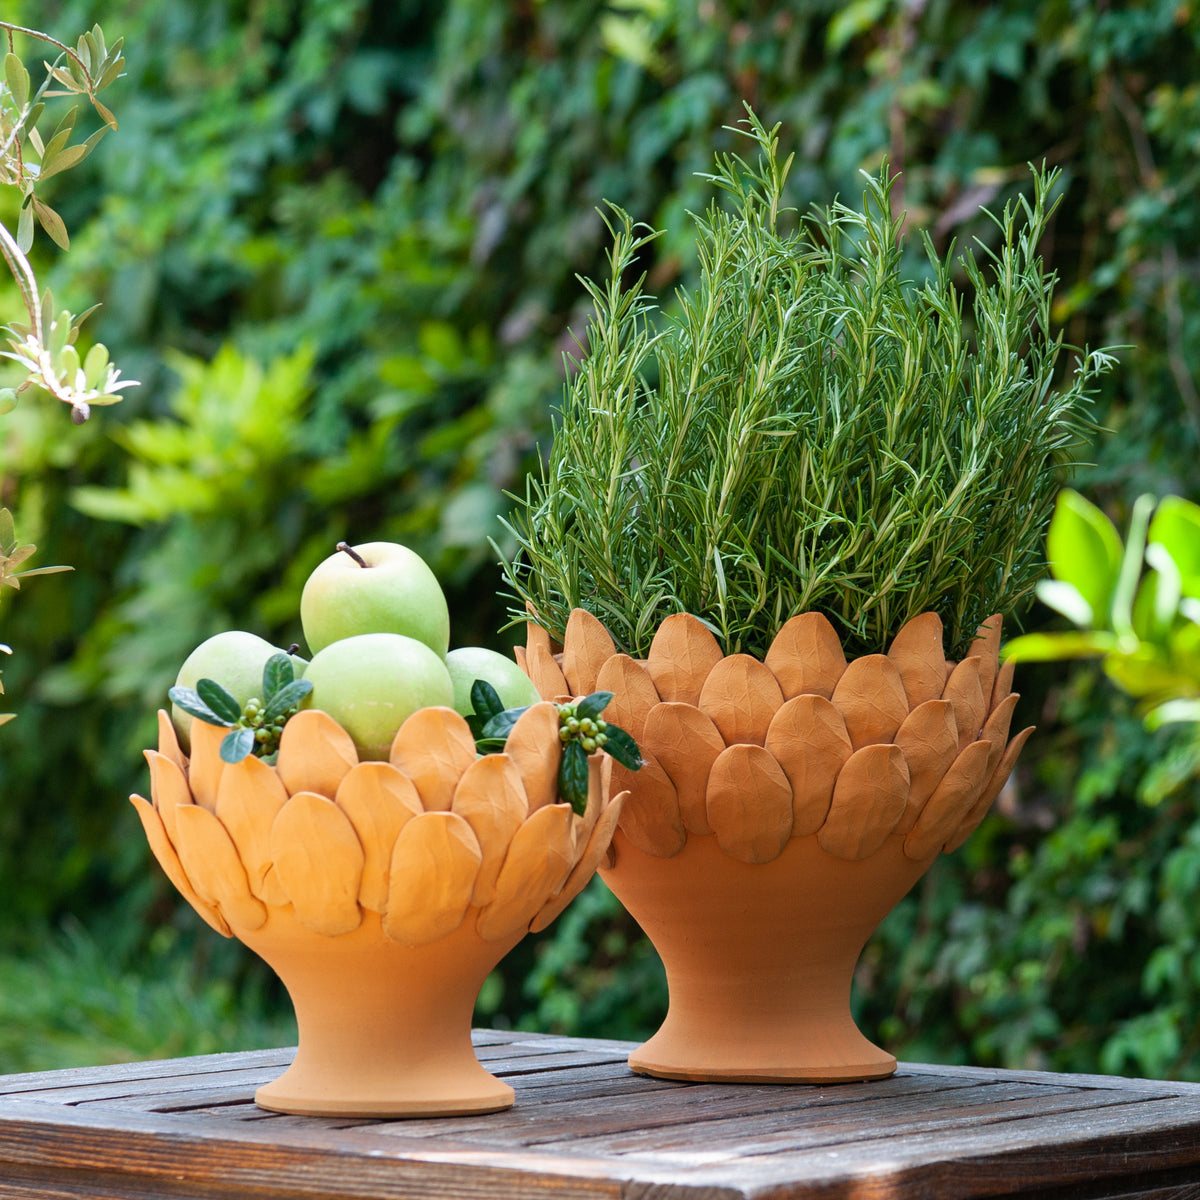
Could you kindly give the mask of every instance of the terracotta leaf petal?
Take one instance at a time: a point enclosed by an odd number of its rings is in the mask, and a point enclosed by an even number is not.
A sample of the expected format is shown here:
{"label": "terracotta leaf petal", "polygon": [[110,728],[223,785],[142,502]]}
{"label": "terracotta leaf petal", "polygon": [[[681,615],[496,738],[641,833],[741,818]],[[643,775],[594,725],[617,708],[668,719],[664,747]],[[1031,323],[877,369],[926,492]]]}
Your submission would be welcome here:
{"label": "terracotta leaf petal", "polygon": [[538,692],[544,700],[562,700],[570,697],[571,692],[565,676],[549,650],[539,641],[527,646],[525,669]]}
{"label": "terracotta leaf petal", "polygon": [[268,888],[267,876],[273,863],[270,842],[272,826],[280,810],[288,800],[287,791],[275,771],[260,759],[252,755],[235,764],[227,764],[221,778],[216,805],[216,815],[230,834],[246,873],[251,892],[265,903],[283,905],[288,901],[274,888]]}
{"label": "terracotta leaf petal", "polygon": [[897,746],[888,744],[871,744],[857,751],[850,757],[838,778],[828,816],[817,836],[822,849],[837,857],[855,861],[868,858],[883,846],[895,828],[904,810],[910,781],[903,753]]}
{"label": "terracotta leaf petal", "polygon": [[698,705],[702,687],[710,671],[724,656],[714,634],[695,616],[683,612],[667,617],[659,626],[651,643],[646,662],[646,669],[658,694],[664,701]]}
{"label": "terracotta leaf petal", "polygon": [[944,849],[948,854],[960,847],[980,824],[1007,782],[1021,750],[1035,728],[1030,726],[1020,732],[1010,741],[1000,762],[994,769],[977,800],[959,826],[945,843]]}
{"label": "terracotta leaf petal", "polygon": [[452,811],[467,821],[476,836],[482,855],[470,903],[480,908],[491,902],[495,894],[496,882],[511,841],[528,814],[528,803],[520,772],[515,762],[506,753],[480,757],[464,774],[457,787],[453,798]]}
{"label": "terracotta leaf petal", "polygon": [[910,776],[910,789],[905,811],[897,827],[898,832],[907,833],[915,823],[921,811],[959,753],[957,729],[952,704],[943,700],[930,700],[914,709],[902,724],[894,742],[904,753]]}
{"label": "terracotta leaf petal", "polygon": [[824,823],[828,814],[837,777],[854,750],[843,717],[831,701],[815,694],[804,694],[787,701],[776,714],[768,730],[765,747],[779,764],[791,786],[793,811],[793,836],[800,837],[816,833]]}
{"label": "terracotta leaf petal", "polygon": [[556,803],[558,799],[558,775],[562,754],[562,744],[559,738],[559,715],[556,705],[549,700],[532,706],[520,716],[507,737],[503,754],[517,767],[530,813],[542,807]]}
{"label": "terracotta leaf petal", "polygon": [[981,738],[991,743],[993,749],[989,762],[989,775],[1001,761],[1006,747],[1013,713],[1019,699],[1019,693],[1010,693],[989,715],[982,729]]}
{"label": "terracotta leaf petal", "polygon": [[292,796],[276,818],[271,831],[271,850],[277,876],[301,923],[316,933],[331,936],[351,932],[361,924],[362,916],[358,901],[365,855],[349,818],[331,799],[314,792],[300,792]]}
{"label": "terracotta leaf petal", "polygon": [[700,707],[713,721],[727,747],[740,743],[763,745],[771,721],[784,702],[784,696],[775,677],[765,664],[749,655],[739,654],[726,657],[711,670],[701,691]]}
{"label": "terracotta leaf petal", "polygon": [[232,938],[232,931],[218,909],[205,901],[196,893],[167,834],[160,816],[153,806],[140,796],[134,794],[130,798],[140,819],[152,853],[173,885],[204,921],[223,936]]}
{"label": "terracotta leaf petal", "polygon": [[173,761],[182,771],[186,771],[187,761],[182,752],[174,725],[169,713],[159,708],[157,716],[158,752]]}
{"label": "terracotta leaf petal", "polygon": [[872,744],[892,742],[909,709],[906,693],[898,669],[886,655],[876,654],[855,659],[848,666],[834,690],[832,701],[842,714],[853,746],[857,750]]}
{"label": "terracotta leaf petal", "polygon": [[909,709],[913,710],[926,702],[940,697],[945,683],[945,656],[943,642],[943,623],[935,612],[925,612],[910,620],[899,630],[886,655],[897,667],[903,684]]}
{"label": "terracotta leaf petal", "polygon": [[456,930],[467,914],[483,854],[469,824],[454,812],[424,812],[407,823],[398,836],[392,855],[388,903],[383,922],[384,932],[393,940],[412,947],[427,944]]}
{"label": "terracotta leaf petal", "polygon": [[979,657],[968,657],[955,666],[946,683],[942,697],[953,704],[958,731],[960,752],[973,742],[978,740],[986,712],[986,700],[981,684],[983,664]]}
{"label": "terracotta leaf petal", "polygon": [[660,697],[647,671],[627,654],[616,654],[604,664],[597,678],[597,690],[612,692],[614,697],[602,714],[604,719],[626,730],[640,745],[646,719],[651,709],[660,702]]}
{"label": "terracotta leaf petal", "polygon": [[300,792],[314,792],[332,799],[345,775],[359,762],[352,738],[332,717],[320,710],[301,710],[286,722],[281,739],[276,769],[289,794],[294,795]]}
{"label": "terracotta leaf petal", "polygon": [[165,830],[173,845],[179,845],[175,811],[178,805],[191,805],[193,800],[184,772],[168,757],[152,750],[145,750],[144,755],[149,765],[151,778],[151,793],[154,805],[163,823]]}
{"label": "terracotta leaf petal", "polygon": [[478,758],[474,737],[464,718],[450,707],[432,706],[417,710],[402,724],[393,741],[389,760],[413,780],[426,811],[449,811],[456,786],[464,773]]}
{"label": "terracotta leaf petal", "polygon": [[628,792],[622,792],[611,799],[592,829],[588,840],[578,861],[571,871],[559,892],[549,900],[537,913],[530,924],[530,931],[535,933],[547,927],[585,887],[597,870],[609,847],[618,824],[623,804],[628,796]]}
{"label": "terracotta leaf petal", "polygon": [[687,834],[681,815],[674,785],[652,753],[643,750],[643,766],[635,773],[618,764],[613,767],[612,786],[617,792],[628,790],[630,794],[624,805],[619,825],[631,842],[645,853],[654,857],[669,858],[679,853],[686,843]]}
{"label": "terracotta leaf petal", "polygon": [[904,852],[913,861],[922,861],[936,855],[960,825],[979,797],[988,779],[988,761],[992,750],[991,743],[980,740],[971,743],[959,754],[925,806],[913,827],[905,837]]}
{"label": "terracotta leaf petal", "polygon": [[480,937],[487,941],[505,940],[524,933],[542,906],[561,889],[574,864],[572,849],[572,810],[566,803],[539,808],[518,829],[512,840],[495,886],[495,899],[478,914],[476,927]]}
{"label": "terracotta leaf petal", "polygon": [[687,703],[667,702],[655,706],[648,716],[641,744],[643,749],[652,752],[674,785],[684,826],[690,833],[703,836],[713,832],[708,820],[706,798],[709,773],[716,758],[725,748],[725,743],[711,718],[699,709]]}
{"label": "terracotta leaf petal", "polygon": [[731,857],[747,863],[758,864],[770,862],[780,855],[791,836],[793,827],[792,790],[787,777],[772,755],[761,746],[739,742],[725,749],[714,762],[708,781],[707,798],[708,818],[720,846]]}
{"label": "terracotta leaf petal", "polygon": [[535,621],[527,621],[526,626],[526,651],[530,653],[536,644],[542,646],[549,656],[553,657],[554,647],[549,631]]}
{"label": "terracotta leaf petal", "polygon": [[194,803],[211,812],[215,812],[216,799],[221,775],[226,765],[219,755],[220,745],[230,730],[226,728],[211,725],[192,717],[189,736],[191,752],[188,768],[188,784]]}
{"label": "terracotta leaf petal", "polygon": [[786,700],[805,694],[814,694],[829,699],[846,666],[846,659],[838,636],[833,626],[822,613],[808,612],[792,617],[782,626],[767,653],[765,663],[775,676]]}
{"label": "terracotta leaf petal", "polygon": [[407,775],[391,763],[371,761],[357,764],[342,778],[334,801],[350,822],[362,848],[364,858],[358,899],[363,908],[382,914],[387,908],[390,865],[394,844],[403,826],[424,811],[416,786]]}
{"label": "terracotta leaf petal", "polygon": [[1016,663],[1012,660],[1007,660],[999,665],[990,700],[989,711],[994,710],[1013,690],[1013,682]]}
{"label": "terracotta leaf petal", "polygon": [[178,807],[176,815],[180,838],[178,849],[180,862],[194,889],[205,902],[218,908],[222,916],[233,929],[257,930],[266,922],[266,907],[250,893],[245,870],[227,830],[214,814],[197,804]]}
{"label": "terracotta leaf petal", "polygon": [[990,701],[994,684],[998,671],[1003,619],[1001,614],[994,614],[980,625],[976,637],[969,648],[965,657],[979,657],[981,661],[981,690],[986,701]]}
{"label": "terracotta leaf petal", "polygon": [[565,632],[561,668],[573,695],[586,695],[596,691],[596,680],[603,664],[617,652],[612,638],[602,623],[593,615],[585,610],[577,608],[571,611]]}
{"label": "terracotta leaf petal", "polygon": [[521,670],[528,676],[527,657],[525,648],[518,645],[513,648],[514,659]]}

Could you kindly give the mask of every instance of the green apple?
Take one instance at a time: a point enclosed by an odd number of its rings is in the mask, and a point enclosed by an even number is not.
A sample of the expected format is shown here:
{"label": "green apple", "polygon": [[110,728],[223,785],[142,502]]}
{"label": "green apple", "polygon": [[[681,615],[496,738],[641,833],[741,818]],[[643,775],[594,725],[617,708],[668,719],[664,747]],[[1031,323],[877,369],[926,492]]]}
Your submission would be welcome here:
{"label": "green apple", "polygon": [[326,712],[343,726],[353,739],[361,760],[388,760],[391,744],[400,726],[416,710],[430,706],[453,706],[454,688],[442,658],[423,643],[411,637],[392,633],[370,633],[336,640],[315,654],[304,675],[314,686],[305,705]]}
{"label": "green apple", "polygon": [[[283,651],[257,635],[249,632],[234,630],[214,635],[195,648],[183,663],[175,681],[175,685],[194,689],[199,679],[210,678],[221,684],[242,706],[252,697],[261,697],[263,670],[268,659]],[[172,719],[184,750],[188,748],[191,717],[172,704]],[[297,679],[302,676],[306,667],[305,660],[291,655]]]}
{"label": "green apple", "polygon": [[444,659],[454,687],[454,709],[464,717],[474,712],[470,696],[472,685],[477,680],[484,680],[496,690],[505,708],[517,708],[538,703],[541,698],[532,682],[514,661],[497,652],[481,647],[463,647],[450,651]]}
{"label": "green apple", "polygon": [[301,621],[309,648],[314,654],[339,640],[368,633],[392,633],[414,638],[431,648],[439,657],[445,655],[449,642],[449,614],[446,600],[432,571],[416,553],[399,543],[371,542],[352,548],[341,542],[337,551],[317,566],[304,585],[300,603]]}

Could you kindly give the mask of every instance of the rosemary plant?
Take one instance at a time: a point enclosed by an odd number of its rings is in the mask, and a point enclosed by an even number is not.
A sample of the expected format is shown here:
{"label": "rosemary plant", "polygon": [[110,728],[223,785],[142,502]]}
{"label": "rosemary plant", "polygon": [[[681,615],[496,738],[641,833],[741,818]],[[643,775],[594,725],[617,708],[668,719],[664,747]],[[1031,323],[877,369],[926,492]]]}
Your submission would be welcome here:
{"label": "rosemary plant", "polygon": [[757,162],[719,155],[711,180],[725,197],[695,220],[700,267],[698,287],[679,294],[676,314],[660,314],[642,286],[623,283],[655,233],[612,206],[608,277],[584,282],[596,312],[565,391],[549,460],[518,501],[510,525],[519,549],[504,569],[519,621],[528,606],[560,638],[573,606],[598,616],[629,653],[643,657],[662,618],[684,610],[706,621],[730,652],[764,653],[783,622],[800,611],[818,610],[834,621],[850,654],[880,651],[904,622],[923,611],[936,610],[946,624],[948,652],[960,651],[986,616],[1018,605],[1043,573],[1041,547],[1063,468],[1088,429],[1087,408],[1096,380],[1114,361],[1103,350],[1078,354],[1064,382],[1055,381],[1062,340],[1051,332],[1052,276],[1036,250],[1054,210],[1055,171],[1033,170],[1033,194],[995,215],[999,248],[940,256],[923,234],[930,274],[920,286],[903,276],[901,222],[893,218],[887,171],[867,179],[861,210],[837,203],[806,218],[786,215],[780,203],[791,159],[779,161],[777,135],[750,113],[742,131],[757,146]]}

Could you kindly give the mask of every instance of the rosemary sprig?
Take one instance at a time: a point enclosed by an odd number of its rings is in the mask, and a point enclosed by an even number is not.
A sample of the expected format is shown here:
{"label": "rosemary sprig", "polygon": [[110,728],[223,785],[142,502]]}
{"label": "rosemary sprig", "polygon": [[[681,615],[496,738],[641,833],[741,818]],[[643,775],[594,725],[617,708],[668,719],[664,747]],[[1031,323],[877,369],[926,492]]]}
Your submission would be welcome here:
{"label": "rosemary sprig", "polygon": [[527,620],[527,603],[559,639],[573,606],[597,615],[629,653],[642,658],[660,621],[673,612],[690,611],[712,627],[727,651],[763,654],[781,625],[796,612],[821,610],[837,625],[849,654],[880,651],[905,621],[927,609],[943,616],[949,653],[961,651],[988,614],[1010,610],[1032,591],[1044,568],[1041,546],[1063,469],[1088,430],[1087,409],[1098,378],[1114,361],[1106,351],[1080,352],[1062,384],[1054,382],[1063,340],[1051,331],[1052,276],[1036,250],[1055,209],[1056,171],[1033,168],[1033,193],[993,216],[1000,247],[939,256],[925,236],[928,276],[920,286],[903,275],[901,222],[893,218],[887,171],[868,177],[860,210],[838,204],[782,227],[783,193],[790,160],[779,161],[777,128],[767,131],[751,111],[743,129],[758,151],[756,163],[721,155],[710,178],[726,200],[696,218],[700,281],[671,314],[658,314],[641,280],[624,283],[653,234],[613,206],[607,218],[613,238],[607,279],[584,282],[596,312],[557,420],[553,454],[517,502],[510,526],[519,551],[504,567],[515,622]]}

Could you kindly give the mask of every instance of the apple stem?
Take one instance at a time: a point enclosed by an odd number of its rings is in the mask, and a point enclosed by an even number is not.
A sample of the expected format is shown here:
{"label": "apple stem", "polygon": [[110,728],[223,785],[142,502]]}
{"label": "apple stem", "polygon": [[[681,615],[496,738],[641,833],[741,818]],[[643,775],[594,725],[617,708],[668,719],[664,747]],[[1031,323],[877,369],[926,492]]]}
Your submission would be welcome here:
{"label": "apple stem", "polygon": [[286,652],[290,656],[294,655],[300,650],[300,643],[292,643]]}
{"label": "apple stem", "polygon": [[345,553],[353,559],[359,566],[364,568],[368,567],[368,563],[345,541],[341,541],[336,545],[336,549]]}

